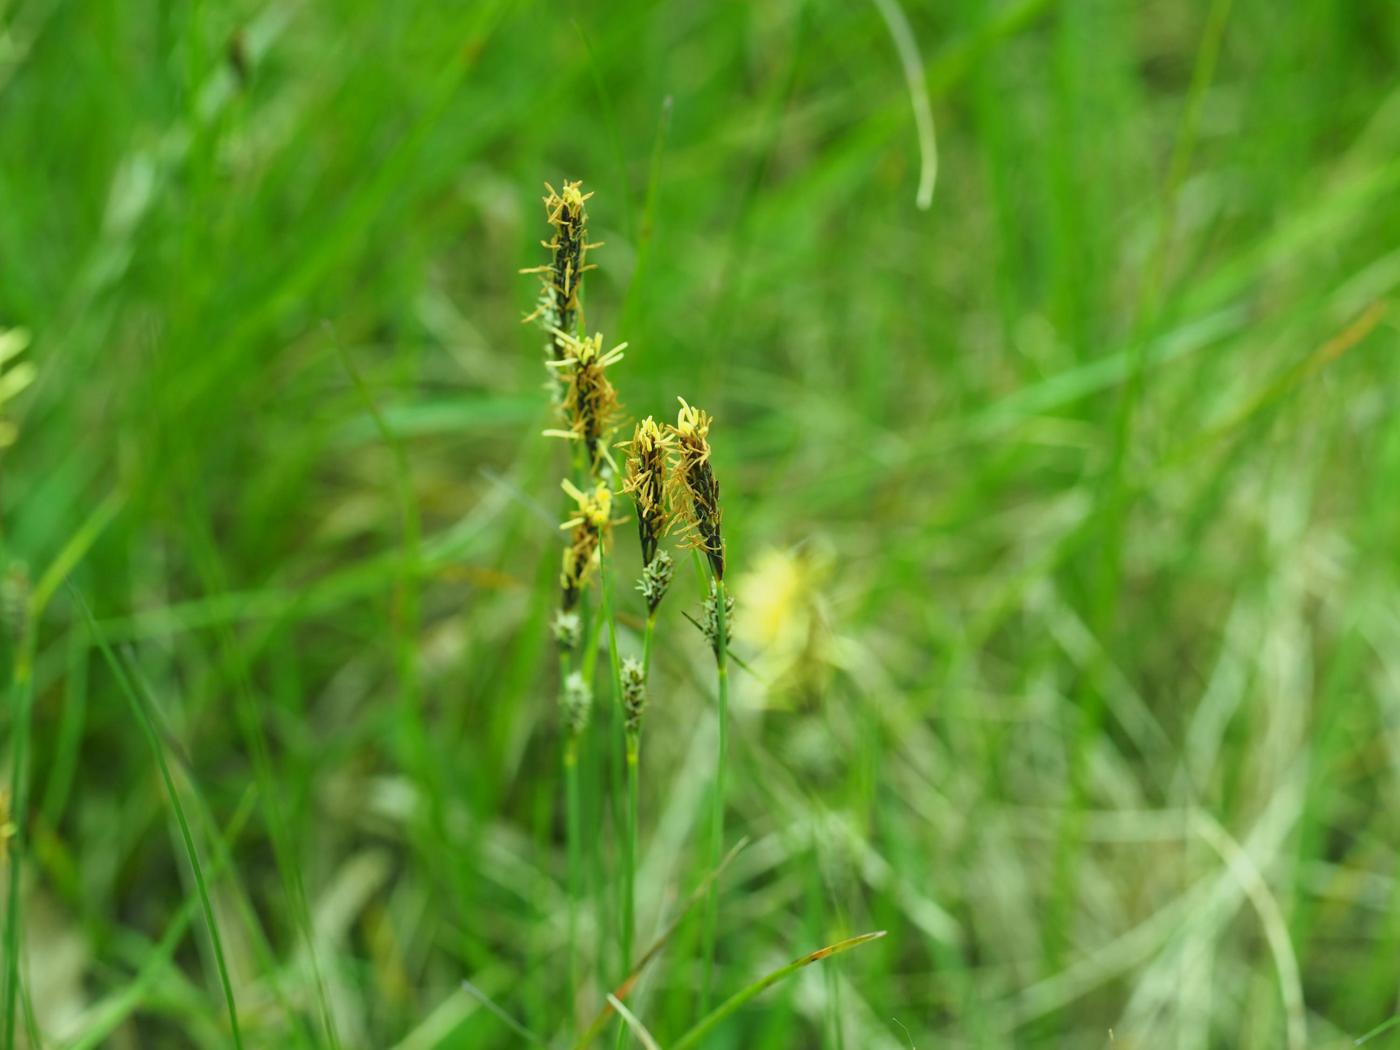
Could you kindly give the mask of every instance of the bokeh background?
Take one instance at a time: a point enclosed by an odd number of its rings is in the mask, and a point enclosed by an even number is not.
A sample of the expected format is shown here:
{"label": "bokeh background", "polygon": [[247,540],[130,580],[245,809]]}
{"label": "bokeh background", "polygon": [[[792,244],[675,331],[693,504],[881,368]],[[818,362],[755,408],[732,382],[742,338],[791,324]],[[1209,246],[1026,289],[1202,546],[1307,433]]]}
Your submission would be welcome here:
{"label": "bokeh background", "polygon": [[[597,250],[587,289],[587,325],[631,346],[613,375],[631,417],[672,414],[678,394],[710,410],[738,613],[727,825],[752,840],[723,880],[717,984],[729,992],[798,954],[867,928],[890,935],[789,981],[731,1019],[707,1045],[722,1047],[1343,1047],[1400,1013],[1400,361],[1394,300],[1400,273],[1400,10],[1388,0],[1035,0],[722,3],[16,0],[0,5],[0,482],[5,570],[6,956],[18,1046],[229,1047],[230,1030],[194,876],[156,756],[168,766],[218,919],[245,1046],[421,1048],[526,1046],[481,998],[564,1046],[564,878],[552,613],[564,449],[538,435],[551,422],[527,268],[543,260],[543,181],[585,180]],[[700,592],[686,561],[661,621],[643,768],[641,936],[655,932],[702,874],[714,730],[709,652],[685,618]],[[618,975],[609,923],[616,835],[609,794],[589,797],[588,1004]],[[632,1001],[662,1047],[696,1020],[697,936],[685,926]],[[917,102],[927,93],[936,130],[938,183],[925,211]],[[623,574],[622,649],[635,650],[639,607]],[[636,540],[622,527],[616,559],[631,574]]]}

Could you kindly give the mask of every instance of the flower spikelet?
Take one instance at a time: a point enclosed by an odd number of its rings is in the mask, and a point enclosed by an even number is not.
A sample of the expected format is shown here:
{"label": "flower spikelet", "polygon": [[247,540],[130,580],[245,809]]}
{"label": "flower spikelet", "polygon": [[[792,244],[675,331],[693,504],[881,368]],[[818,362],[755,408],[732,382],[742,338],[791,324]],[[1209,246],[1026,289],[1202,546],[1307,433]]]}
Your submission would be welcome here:
{"label": "flower spikelet", "polygon": [[551,631],[557,643],[561,649],[570,652],[577,649],[581,638],[582,626],[580,615],[576,610],[569,610],[559,609],[556,614],[551,624]]}
{"label": "flower spikelet", "polygon": [[649,566],[657,554],[660,538],[666,531],[669,517],[666,504],[667,463],[673,443],[672,436],[649,416],[636,426],[632,440],[623,444],[629,448],[623,489],[633,497],[637,512],[637,519],[643,566]]}
{"label": "flower spikelet", "polygon": [[579,296],[583,273],[594,267],[586,263],[587,252],[602,245],[588,243],[586,202],[593,193],[583,194],[580,181],[565,181],[562,194],[546,183],[547,195],[543,198],[548,222],[554,231],[551,239],[541,244],[551,252],[551,263],[523,271],[540,275],[542,287],[538,307],[525,320],[539,320],[551,337],[547,347],[550,359],[559,360],[564,357],[563,335],[575,332],[580,323],[581,307]]}
{"label": "flower spikelet", "polygon": [[670,554],[665,550],[659,550],[645,567],[636,588],[644,596],[649,614],[655,613],[666,593],[673,577],[674,564]]}
{"label": "flower spikelet", "polygon": [[546,435],[581,441],[587,450],[590,468],[596,473],[598,465],[608,457],[607,448],[620,407],[615,389],[606,374],[607,368],[623,359],[624,343],[604,352],[601,332],[589,338],[579,339],[560,333],[563,337],[564,356],[551,364],[565,386],[562,409],[567,425],[567,429],[546,431]]}
{"label": "flower spikelet", "polygon": [[577,505],[577,512],[560,526],[571,531],[570,542],[564,553],[561,577],[561,608],[566,613],[573,609],[598,560],[598,549],[604,532],[612,523],[610,516],[612,494],[605,484],[599,484],[592,492],[583,492],[566,479],[561,485]]}
{"label": "flower spikelet", "polygon": [[[717,583],[712,579],[708,596],[702,604],[702,615],[699,625],[714,652],[718,658],[721,621],[721,615]],[[735,604],[735,598],[726,591],[723,604],[723,623],[726,642],[729,637],[729,626],[732,621]]]}
{"label": "flower spikelet", "polygon": [[592,689],[587,681],[579,671],[575,670],[568,675],[563,682],[560,706],[565,724],[571,733],[579,734],[586,728],[590,720],[593,701]]}
{"label": "flower spikelet", "polygon": [[721,514],[719,486],[710,462],[710,446],[707,439],[712,418],[702,410],[692,407],[681,397],[677,423],[668,429],[674,441],[674,458],[669,482],[673,507],[677,508],[686,527],[689,545],[703,551],[706,555],[715,578],[723,579],[725,563],[721,526]]}
{"label": "flower spikelet", "polygon": [[646,685],[644,669],[642,663],[634,657],[627,657],[622,662],[620,670],[621,688],[626,732],[634,735],[639,732],[641,720],[646,704]]}

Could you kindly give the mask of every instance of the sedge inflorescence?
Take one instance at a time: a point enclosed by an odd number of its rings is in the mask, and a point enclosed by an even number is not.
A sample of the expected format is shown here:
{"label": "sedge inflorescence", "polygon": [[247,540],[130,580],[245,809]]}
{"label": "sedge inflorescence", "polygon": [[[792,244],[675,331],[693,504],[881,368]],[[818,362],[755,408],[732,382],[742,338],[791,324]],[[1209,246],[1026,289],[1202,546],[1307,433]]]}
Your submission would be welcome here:
{"label": "sedge inflorescence", "polygon": [[547,264],[527,269],[521,272],[538,274],[542,282],[537,308],[524,320],[540,321],[549,337],[547,348],[549,360],[560,360],[565,356],[564,338],[580,326],[582,313],[580,294],[583,274],[594,267],[586,262],[588,250],[601,247],[601,243],[588,243],[586,203],[593,193],[583,193],[581,181],[565,182],[561,193],[546,182],[547,195],[543,198],[547,221],[553,229],[553,237],[540,243],[551,252],[551,261]]}
{"label": "sedge inflorescence", "polygon": [[[566,439],[574,450],[573,476],[561,483],[570,501],[560,526],[568,535],[559,576],[559,604],[550,627],[561,652],[561,704],[567,725],[578,726],[580,686],[574,660],[583,655],[584,666],[592,667],[600,629],[585,595],[603,563],[613,519],[616,480],[635,510],[642,570],[636,586],[646,606],[647,654],[656,614],[674,578],[674,559],[663,543],[669,533],[680,530],[685,545],[703,551],[720,594],[725,568],[719,485],[711,462],[709,414],[682,399],[675,423],[664,423],[649,415],[635,424],[630,439],[617,445],[627,456],[621,472],[610,454],[623,410],[609,370],[624,360],[625,343],[609,346],[601,333],[585,333],[582,302],[584,275],[594,268],[588,253],[599,245],[588,240],[588,203],[592,196],[578,181],[565,181],[560,192],[546,184],[545,215],[552,236],[541,243],[550,253],[548,262],[523,271],[539,275],[541,284],[538,305],[526,319],[537,323],[548,337],[546,357],[559,424],[544,433]],[[614,667],[619,698],[628,701],[626,724],[630,732],[639,728],[648,659],[637,665],[620,659]],[[702,603],[701,618],[714,647],[733,598]]]}
{"label": "sedge inflorescence", "polygon": [[563,357],[547,363],[565,386],[560,403],[567,426],[563,429],[550,429],[545,434],[580,442],[586,454],[590,471],[596,475],[609,460],[607,446],[620,411],[620,405],[615,388],[607,376],[607,369],[622,360],[625,343],[604,352],[602,333],[580,339],[562,332]]}
{"label": "sedge inflorescence", "polygon": [[623,489],[632,496],[636,507],[639,539],[644,567],[651,564],[657,554],[660,541],[667,529],[669,518],[666,489],[668,462],[673,446],[671,435],[650,416],[636,425],[632,439],[622,446],[630,449]]}
{"label": "sedge inflorescence", "polygon": [[[591,196],[578,181],[565,181],[561,192],[549,187],[543,203],[552,236],[541,244],[550,252],[549,262],[523,271],[539,275],[541,284],[537,307],[527,316],[547,334],[546,361],[558,424],[543,433],[567,440],[572,451],[572,474],[560,483],[568,499],[560,527],[569,537],[562,552],[558,605],[550,627],[559,651],[558,707],[565,786],[566,839],[570,858],[568,952],[571,983],[577,988],[581,971],[577,937],[583,837],[579,773],[597,766],[580,762],[580,752],[600,735],[591,720],[599,653],[606,648],[614,709],[601,723],[625,739],[628,798],[621,904],[621,941],[624,960],[630,959],[636,914],[634,887],[639,804],[641,729],[650,694],[649,677],[660,605],[674,581],[675,563],[664,542],[669,533],[680,532],[683,544],[704,553],[709,572],[708,594],[692,622],[702,631],[715,657],[718,727],[714,787],[711,793],[711,861],[718,867],[724,835],[729,626],[734,602],[723,581],[726,566],[719,484],[711,459],[711,415],[682,399],[673,425],[648,416],[635,424],[630,439],[613,445],[623,412],[610,370],[624,359],[625,342],[609,347],[601,333],[588,334],[583,319],[583,278],[590,271],[587,204]],[[622,618],[614,607],[612,541],[615,497],[626,494],[635,510],[642,571],[636,587],[646,605],[639,655],[621,653]],[[621,783],[621,748],[613,740],[614,783]],[[611,455],[614,446],[627,452],[621,472]],[[707,923],[710,930],[716,913],[712,888]],[[713,961],[714,938],[707,932],[707,959]],[[599,581],[597,602],[587,596],[593,581]]]}
{"label": "sedge inflorescence", "polygon": [[560,582],[561,588],[561,612],[570,613],[578,601],[583,588],[598,562],[599,551],[605,532],[611,526],[611,507],[612,493],[605,484],[599,483],[590,491],[583,491],[566,479],[560,485],[576,504],[576,512],[561,524],[561,529],[571,531],[570,542],[564,553]]}
{"label": "sedge inflorescence", "polygon": [[669,427],[675,451],[671,482],[672,502],[679,512],[678,520],[684,523],[688,545],[704,551],[716,581],[723,579],[725,566],[724,547],[721,532],[721,513],[719,485],[710,462],[711,451],[708,436],[712,420],[709,414],[679,398],[681,406],[676,423]]}

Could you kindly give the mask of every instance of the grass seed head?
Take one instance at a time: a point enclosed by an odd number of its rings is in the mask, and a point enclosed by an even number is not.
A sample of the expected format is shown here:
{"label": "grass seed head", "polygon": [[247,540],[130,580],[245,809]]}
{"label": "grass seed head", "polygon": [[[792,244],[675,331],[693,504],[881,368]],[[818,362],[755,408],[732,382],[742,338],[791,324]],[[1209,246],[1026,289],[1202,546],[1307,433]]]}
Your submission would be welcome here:
{"label": "grass seed head", "polygon": [[666,496],[667,463],[673,443],[672,436],[649,416],[636,426],[632,440],[623,444],[629,449],[623,490],[632,495],[636,508],[643,567],[649,566],[657,554],[660,538],[666,532],[669,517]]}
{"label": "grass seed head", "polygon": [[669,483],[674,507],[686,525],[688,545],[704,551],[716,579],[723,579],[725,564],[721,525],[720,488],[711,465],[708,438],[711,417],[702,410],[691,406],[681,397],[677,423],[668,429],[674,444],[674,457]]}

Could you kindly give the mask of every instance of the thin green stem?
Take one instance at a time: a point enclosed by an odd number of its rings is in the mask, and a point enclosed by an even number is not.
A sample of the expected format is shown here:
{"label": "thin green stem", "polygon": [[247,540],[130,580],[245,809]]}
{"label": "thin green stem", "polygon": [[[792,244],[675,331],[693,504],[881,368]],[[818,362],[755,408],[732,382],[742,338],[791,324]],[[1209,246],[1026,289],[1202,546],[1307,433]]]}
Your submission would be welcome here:
{"label": "thin green stem", "polygon": [[656,620],[656,612],[652,611],[648,615],[645,622],[643,638],[643,682],[649,682],[653,638]]}
{"label": "thin green stem", "polygon": [[582,873],[580,813],[578,774],[578,733],[570,729],[567,733],[563,751],[566,800],[566,825],[568,868],[568,896],[569,1022],[570,1030],[577,1030],[577,996],[581,981],[578,940],[578,914]]}
{"label": "thin green stem", "polygon": [[635,934],[635,883],[639,829],[639,770],[640,732],[628,732],[626,739],[626,759],[628,790],[628,812],[624,842],[625,888],[623,939],[623,952],[624,974],[631,969]]}
{"label": "thin green stem", "polygon": [[763,991],[804,967],[849,950],[884,936],[886,931],[875,931],[850,938],[808,954],[762,977],[731,997],[707,1015],[696,1025],[671,1045],[670,1050],[683,1050],[700,1045],[702,1039],[724,1020]]}
{"label": "thin green stem", "polygon": [[[626,753],[628,788],[628,813],[624,843],[625,883],[626,893],[624,911],[624,972],[630,972],[633,965],[633,953],[635,942],[635,887],[639,833],[639,783],[640,731],[628,731],[626,741]],[[655,620],[655,610],[646,617],[643,638],[643,681],[645,687],[648,677]],[[618,1047],[625,1040],[626,1026],[620,1025],[618,1029]]]}
{"label": "thin green stem", "polygon": [[27,805],[27,777],[26,772],[33,688],[32,665],[35,646],[33,622],[27,615],[21,627],[21,636],[15,659],[11,688],[12,741],[10,798],[14,839],[10,852],[6,901],[5,944],[6,966],[4,980],[4,1050],[14,1049],[20,975],[20,887]]}
{"label": "thin green stem", "polygon": [[[606,552],[606,536],[599,543],[599,566],[601,601],[601,615],[607,630],[610,662],[612,699],[609,716],[615,728],[609,735],[613,775],[613,799],[620,798],[622,791],[623,739],[626,735],[625,716],[622,706],[621,670],[617,641],[616,625],[612,599],[612,581],[608,571],[608,560]],[[624,881],[623,896],[619,906],[623,914],[620,926],[620,944],[625,974],[631,947],[630,863]]]}
{"label": "thin green stem", "polygon": [[[626,735],[626,759],[628,790],[627,815],[623,843],[624,890],[622,939],[624,975],[630,972],[633,964],[633,953],[635,934],[635,887],[639,800],[639,761],[640,733],[628,731]],[[628,1025],[623,1024],[618,1027],[616,1046],[621,1049],[625,1040]]]}
{"label": "thin green stem", "polygon": [[[711,867],[717,866],[723,853],[725,797],[725,774],[727,759],[728,683],[727,664],[727,636],[728,632],[725,587],[723,579],[717,577],[715,581],[717,689],[718,693],[718,741],[712,799],[711,826]],[[707,903],[704,927],[704,971],[701,999],[701,1013],[709,1008],[713,974],[718,919],[717,912],[718,899],[717,885],[712,885]]]}

